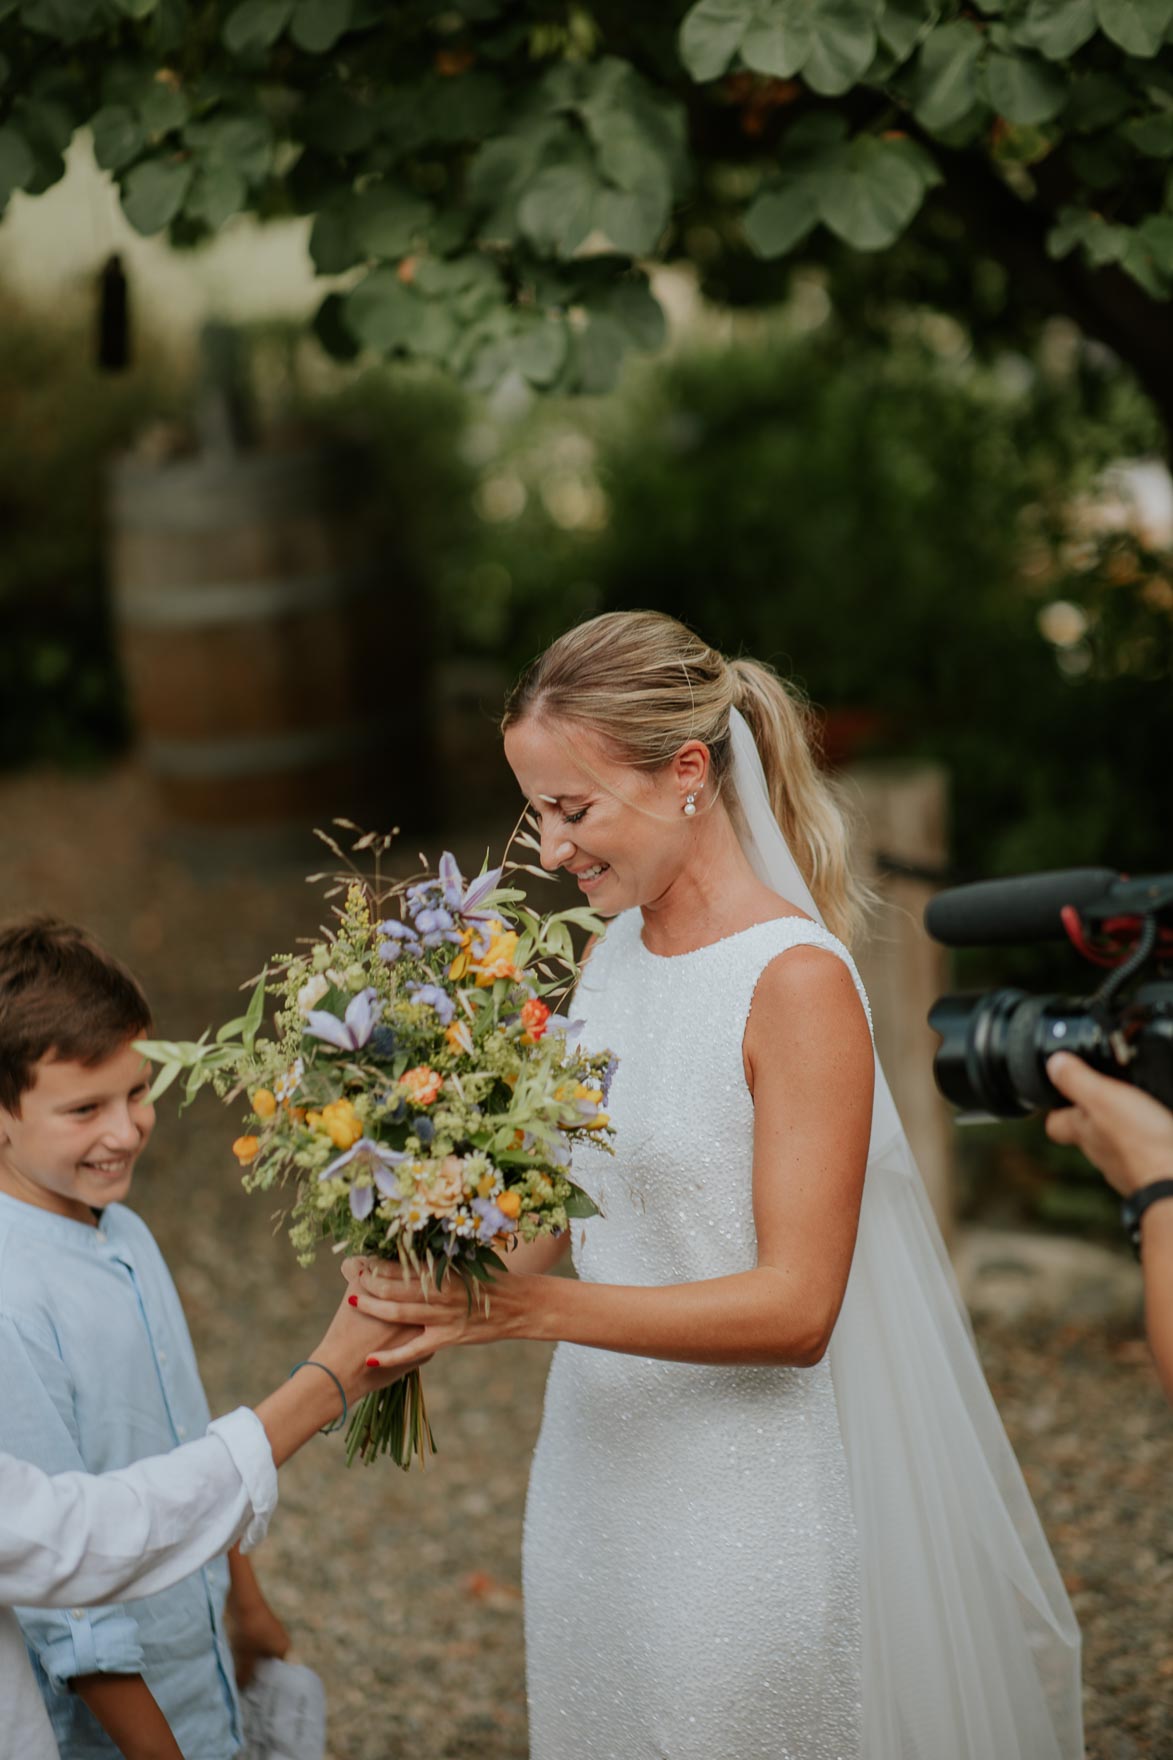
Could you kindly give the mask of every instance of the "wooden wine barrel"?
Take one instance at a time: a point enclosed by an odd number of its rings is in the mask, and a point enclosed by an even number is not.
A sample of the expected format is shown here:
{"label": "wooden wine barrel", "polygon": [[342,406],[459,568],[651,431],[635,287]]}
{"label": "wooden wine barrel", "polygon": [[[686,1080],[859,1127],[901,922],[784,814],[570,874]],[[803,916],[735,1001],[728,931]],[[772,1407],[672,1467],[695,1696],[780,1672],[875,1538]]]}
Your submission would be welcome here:
{"label": "wooden wine barrel", "polygon": [[205,455],[157,464],[130,457],[117,461],[109,487],[109,558],[119,645],[141,752],[174,818],[189,825],[258,826],[323,823],[331,814],[364,815],[370,828],[419,824],[428,784],[424,656],[417,593],[396,592],[392,573],[378,558],[361,460],[350,453],[310,451]]}

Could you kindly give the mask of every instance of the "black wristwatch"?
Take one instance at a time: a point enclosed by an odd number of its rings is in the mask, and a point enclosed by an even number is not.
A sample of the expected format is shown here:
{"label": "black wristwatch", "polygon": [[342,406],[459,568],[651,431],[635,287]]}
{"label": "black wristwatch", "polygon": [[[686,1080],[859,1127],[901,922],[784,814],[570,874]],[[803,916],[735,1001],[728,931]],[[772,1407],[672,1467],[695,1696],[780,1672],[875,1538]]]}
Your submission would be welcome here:
{"label": "black wristwatch", "polygon": [[1153,1203],[1164,1198],[1173,1198],[1173,1178],[1156,1181],[1138,1189],[1123,1201],[1121,1207],[1121,1222],[1139,1260],[1140,1257],[1141,1237],[1141,1220],[1148,1207]]}

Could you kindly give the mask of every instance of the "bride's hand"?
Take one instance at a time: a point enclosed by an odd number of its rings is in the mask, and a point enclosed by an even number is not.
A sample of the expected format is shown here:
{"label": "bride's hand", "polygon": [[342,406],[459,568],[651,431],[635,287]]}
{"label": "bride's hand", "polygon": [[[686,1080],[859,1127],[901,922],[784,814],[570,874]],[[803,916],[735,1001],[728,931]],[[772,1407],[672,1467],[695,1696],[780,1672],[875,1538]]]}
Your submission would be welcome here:
{"label": "bride's hand", "polygon": [[417,1366],[441,1349],[460,1344],[483,1344],[523,1335],[527,1286],[533,1280],[520,1273],[497,1277],[489,1284],[476,1284],[471,1298],[462,1279],[450,1273],[438,1291],[430,1282],[422,1291],[419,1277],[396,1263],[373,1258],[356,1257],[343,1261],[342,1270],[350,1286],[348,1303],[370,1317],[420,1329],[399,1345],[372,1355],[369,1365],[406,1370]]}

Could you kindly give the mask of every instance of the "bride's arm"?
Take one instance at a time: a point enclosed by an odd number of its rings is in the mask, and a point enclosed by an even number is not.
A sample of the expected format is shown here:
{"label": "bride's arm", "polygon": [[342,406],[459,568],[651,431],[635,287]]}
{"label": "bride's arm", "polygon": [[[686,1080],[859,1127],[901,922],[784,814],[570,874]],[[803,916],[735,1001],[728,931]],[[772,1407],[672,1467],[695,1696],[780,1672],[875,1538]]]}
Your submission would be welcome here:
{"label": "bride's arm", "polygon": [[379,1356],[380,1363],[405,1365],[444,1346],[517,1338],[565,1341],[633,1354],[697,1363],[811,1364],[823,1356],[842,1301],[854,1246],[870,1133],[874,1063],[866,1018],[846,965],[826,950],[798,946],[773,960],[759,982],[745,1036],[745,1058],[755,1106],[753,1194],[759,1260],[753,1270],[709,1280],[648,1288],[598,1284],[518,1273],[491,1286],[488,1310],[469,1308],[459,1284],[422,1301],[417,1284],[366,1266],[351,1270],[362,1311],[423,1327],[418,1341]]}

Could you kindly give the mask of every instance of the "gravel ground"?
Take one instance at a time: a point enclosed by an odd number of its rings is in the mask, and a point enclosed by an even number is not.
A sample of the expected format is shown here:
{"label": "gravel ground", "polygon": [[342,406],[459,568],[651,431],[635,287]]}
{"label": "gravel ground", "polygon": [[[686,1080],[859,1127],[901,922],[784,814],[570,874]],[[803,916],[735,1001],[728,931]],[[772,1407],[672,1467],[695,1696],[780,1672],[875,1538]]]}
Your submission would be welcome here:
{"label": "gravel ground", "polygon": [[[441,1452],[424,1475],[380,1467],[344,1473],[337,1444],[315,1443],[284,1472],[281,1508],[256,1566],[272,1601],[295,1635],[298,1656],[321,1671],[330,1697],[330,1760],[524,1760],[526,1745],[518,1552],[527,1466],[538,1424],[548,1350],[532,1345],[453,1353],[427,1370],[429,1405]],[[1173,1759],[1173,1550],[1166,1504],[1173,1481],[1173,1426],[1135,1328],[1075,1327],[1060,1320],[1007,1327],[984,1321],[979,1337],[989,1376],[1084,1628],[1088,1754],[1095,1760]],[[167,1036],[185,1036],[234,1011],[235,989],[272,952],[313,929],[319,911],[300,874],[316,862],[312,844],[296,867],[220,859],[193,867],[170,854],[144,782],[129,767],[89,782],[38,774],[0,784],[0,917],[39,907],[83,920],[142,975]],[[339,1284],[333,1262],[300,1273],[261,1198],[246,1198],[227,1148],[236,1128],[207,1096],[180,1121],[167,1101],[134,1200],[155,1232],[179,1282],[214,1409],[259,1395],[313,1344]],[[478,861],[492,827],[467,852]]]}

